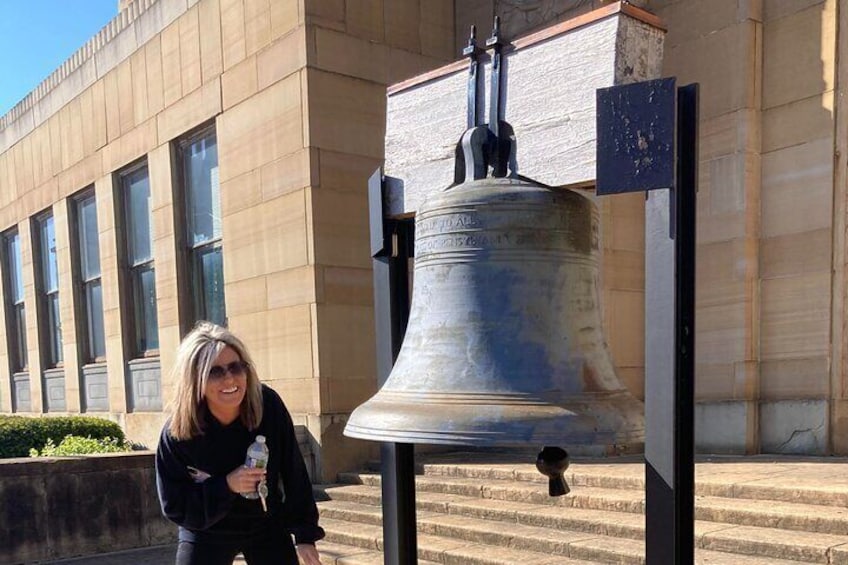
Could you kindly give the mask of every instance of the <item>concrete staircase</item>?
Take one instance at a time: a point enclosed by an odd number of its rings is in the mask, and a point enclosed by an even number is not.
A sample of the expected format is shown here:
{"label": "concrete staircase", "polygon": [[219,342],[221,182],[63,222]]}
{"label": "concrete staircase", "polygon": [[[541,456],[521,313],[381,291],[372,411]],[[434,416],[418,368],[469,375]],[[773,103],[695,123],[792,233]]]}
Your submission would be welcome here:
{"label": "concrete staircase", "polygon": [[[565,475],[572,490],[566,497],[548,498],[547,479],[537,472],[529,457],[521,458],[505,453],[460,453],[416,458],[419,467],[416,482],[419,564],[469,565],[613,563],[644,564],[644,466],[638,458],[575,461]],[[696,465],[696,563],[714,565],[797,565],[801,563],[848,565],[848,460],[831,458],[748,458],[705,458]],[[340,484],[316,486],[322,525],[328,537],[321,549],[326,562],[342,565],[382,565],[380,473],[371,470],[339,475]]]}

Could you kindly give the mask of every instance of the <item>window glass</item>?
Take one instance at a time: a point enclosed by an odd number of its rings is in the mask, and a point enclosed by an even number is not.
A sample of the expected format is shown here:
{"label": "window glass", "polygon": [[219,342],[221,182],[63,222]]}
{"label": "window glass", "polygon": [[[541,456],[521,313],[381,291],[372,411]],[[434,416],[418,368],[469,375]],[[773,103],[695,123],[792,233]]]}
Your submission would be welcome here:
{"label": "window glass", "polygon": [[129,261],[131,265],[136,265],[152,259],[152,244],[150,226],[150,189],[147,171],[145,167],[124,177],[126,202],[128,207],[127,214],[127,221]]}
{"label": "window glass", "polygon": [[78,233],[80,245],[81,272],[83,280],[89,280],[100,276],[100,266],[96,203],[94,195],[80,199],[77,203]]}
{"label": "window glass", "polygon": [[218,174],[218,162],[216,138],[213,134],[197,140],[188,145],[184,151],[187,199],[189,211],[188,216],[189,240],[193,246],[210,241],[221,237],[221,219]]}
{"label": "window glass", "polygon": [[192,322],[203,318],[224,326],[226,319],[221,240],[222,236],[217,146],[215,132],[210,128],[183,142],[180,146],[184,185],[184,199],[186,206],[187,241],[186,258],[188,266],[188,291],[193,298]]}
{"label": "window glass", "polygon": [[88,363],[105,357],[105,339],[103,317],[100,259],[99,254],[99,237],[95,194],[91,192],[75,199],[77,224],[79,268],[81,280],[79,286],[82,302],[83,327],[86,335],[81,337],[84,351],[84,362]]}
{"label": "window glass", "polygon": [[135,278],[134,284],[136,301],[136,326],[138,338],[137,348],[141,352],[158,348],[158,324],[156,306],[155,273],[153,267],[137,268],[134,272]]}
{"label": "window glass", "polygon": [[39,278],[41,285],[38,298],[40,306],[43,310],[44,322],[39,324],[43,343],[43,349],[44,361],[48,367],[53,367],[62,362],[63,358],[58,286],[58,264],[57,259],[54,217],[50,214],[36,218],[36,224],[38,236],[38,245],[36,249],[38,253]]}
{"label": "window glass", "polygon": [[147,166],[142,166],[122,176],[121,180],[128,269],[124,274],[128,283],[128,298],[132,308],[127,317],[129,328],[135,338],[133,355],[143,355],[158,348],[158,328],[156,310],[156,295],[152,247],[150,189]]}
{"label": "window glass", "polygon": [[51,215],[39,220],[42,267],[42,280],[45,292],[53,292],[58,291],[58,268],[56,250],[55,229],[53,216]]}
{"label": "window glass", "polygon": [[102,290],[100,281],[96,280],[85,285],[85,297],[87,321],[88,339],[89,355],[91,359],[102,358],[106,356],[104,326],[103,317]]}
{"label": "window glass", "polygon": [[199,256],[199,262],[201,293],[203,299],[202,316],[206,319],[220,325],[226,324],[225,311],[222,250],[219,246],[214,248],[205,248]]}
{"label": "window glass", "polygon": [[15,233],[7,238],[7,250],[9,261],[11,268],[10,273],[11,295],[11,299],[13,303],[22,302],[24,296],[22,274],[22,261],[19,234]]}
{"label": "window glass", "polygon": [[55,365],[63,361],[62,340],[58,292],[47,296],[46,303],[48,330],[48,352],[49,356],[48,360],[49,364]]}
{"label": "window glass", "polygon": [[5,257],[6,261],[5,270],[7,274],[5,282],[7,299],[7,331],[8,349],[10,353],[10,364],[12,372],[22,372],[26,370],[28,362],[26,332],[26,319],[22,278],[22,271],[21,244],[19,234],[15,232],[4,235]]}
{"label": "window glass", "polygon": [[25,371],[28,364],[28,353],[26,333],[26,320],[25,309],[23,301],[13,308],[13,327],[12,332],[15,342],[13,348],[16,354],[16,359],[13,360],[13,371],[18,372]]}

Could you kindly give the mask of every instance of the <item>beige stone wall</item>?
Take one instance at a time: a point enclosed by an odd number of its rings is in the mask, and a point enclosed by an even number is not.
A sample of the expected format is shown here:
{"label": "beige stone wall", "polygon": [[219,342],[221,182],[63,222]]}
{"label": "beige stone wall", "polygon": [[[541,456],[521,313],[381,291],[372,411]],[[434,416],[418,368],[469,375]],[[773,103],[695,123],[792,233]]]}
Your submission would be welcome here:
{"label": "beige stone wall", "polygon": [[[833,212],[834,104],[836,45],[836,0],[795,3],[769,2],[764,3],[763,46],[763,84],[761,282],[761,397],[771,402],[813,400],[808,409],[819,412],[824,436],[832,433],[828,420],[828,400],[841,396],[841,392],[831,388],[829,367],[831,348],[831,316],[842,314],[832,310],[831,268],[833,259]],[[760,426],[763,444],[768,438],[765,430],[778,425],[762,413]]]}
{"label": "beige stone wall", "polygon": [[663,74],[677,77],[680,83],[699,82],[701,86],[698,224],[696,364],[696,393],[699,401],[733,401],[739,403],[743,424],[733,432],[741,450],[755,450],[756,406],[759,395],[759,322],[760,208],[762,19],[755,2],[696,0],[690,1],[649,2],[650,6],[668,25]]}
{"label": "beige stone wall", "polygon": [[[848,315],[845,310],[848,288],[846,284],[848,268],[848,249],[846,245],[846,211],[848,207],[848,177],[846,173],[846,159],[848,155],[848,101],[845,95],[845,86],[848,82],[848,60],[843,56],[837,56],[836,85],[834,96],[834,111],[836,116],[835,131],[833,219],[833,293],[831,325],[832,339],[830,371],[833,396],[831,411],[831,445],[833,452],[848,453],[848,397],[848,372],[848,357],[848,346],[845,342],[848,326]],[[848,36],[844,32],[848,27],[848,12],[843,1],[837,4],[837,53],[848,53]]]}
{"label": "beige stone wall", "polygon": [[[71,367],[79,367],[77,335],[76,330],[76,314],[71,300],[60,300],[60,313],[62,336],[62,350],[64,363]],[[71,261],[70,242],[68,237],[63,237],[60,241],[57,237],[57,256],[59,292],[60,296],[69,297],[73,293],[71,270]],[[66,410],[71,413],[80,413],[81,401],[80,379],[78,374],[66,372]],[[53,206],[54,222],[54,228],[57,234],[69,234],[71,229],[69,214],[69,202],[65,200],[60,200]]]}
{"label": "beige stone wall", "polygon": [[375,448],[370,444],[340,437],[348,414],[376,391],[376,383],[373,300],[368,220],[367,179],[382,163],[385,131],[386,86],[439,66],[456,57],[453,47],[454,19],[453,0],[387,0],[334,2],[307,0],[307,55],[306,98],[309,116],[306,137],[311,165],[311,189],[305,198],[311,234],[309,247],[314,293],[309,314],[313,320],[313,370],[320,380],[313,393],[316,412],[322,414],[309,428],[319,428],[323,442],[322,465],[326,476],[331,476]]}
{"label": "beige stone wall", "polygon": [[[775,0],[698,0],[674,1],[650,0],[649,5],[668,25],[664,74],[677,76],[681,83],[700,82],[701,96],[696,355],[697,392],[708,437],[701,437],[712,448],[748,452],[805,449],[812,453],[828,451],[827,401],[834,396],[830,387],[832,226],[836,1],[787,2]],[[709,424],[711,415],[732,413],[722,432]],[[806,437],[792,437],[792,429]]]}
{"label": "beige stone wall", "polygon": [[603,313],[603,328],[612,356],[616,372],[620,380],[634,396],[644,401],[645,393],[645,269],[645,196],[641,193],[595,198],[600,212],[602,248],[601,253],[601,305]]}

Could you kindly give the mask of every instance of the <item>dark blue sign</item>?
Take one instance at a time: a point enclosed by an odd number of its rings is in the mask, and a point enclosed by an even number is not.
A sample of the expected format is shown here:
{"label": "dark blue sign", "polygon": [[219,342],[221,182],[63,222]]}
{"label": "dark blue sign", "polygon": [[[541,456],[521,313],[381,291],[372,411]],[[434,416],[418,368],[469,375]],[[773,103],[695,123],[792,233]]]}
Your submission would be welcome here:
{"label": "dark blue sign", "polygon": [[677,91],[674,77],[611,87],[597,90],[597,119],[596,194],[601,195],[675,187],[675,132]]}

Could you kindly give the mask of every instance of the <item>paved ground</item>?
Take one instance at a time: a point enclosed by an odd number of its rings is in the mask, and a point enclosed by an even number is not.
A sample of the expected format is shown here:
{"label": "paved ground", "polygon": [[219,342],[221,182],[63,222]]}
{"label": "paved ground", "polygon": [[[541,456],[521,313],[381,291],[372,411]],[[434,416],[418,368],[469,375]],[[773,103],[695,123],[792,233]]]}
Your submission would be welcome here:
{"label": "paved ground", "polygon": [[[176,545],[159,546],[148,548],[110,553],[101,555],[49,562],[45,565],[162,565],[173,563],[176,549]],[[244,565],[243,559],[239,556],[234,565]]]}
{"label": "paved ground", "polygon": [[170,545],[111,553],[95,556],[49,562],[52,565],[123,565],[127,564],[138,565],[161,565],[169,563],[173,563],[176,547],[176,545]]}

